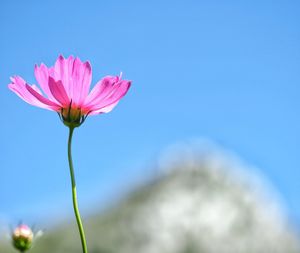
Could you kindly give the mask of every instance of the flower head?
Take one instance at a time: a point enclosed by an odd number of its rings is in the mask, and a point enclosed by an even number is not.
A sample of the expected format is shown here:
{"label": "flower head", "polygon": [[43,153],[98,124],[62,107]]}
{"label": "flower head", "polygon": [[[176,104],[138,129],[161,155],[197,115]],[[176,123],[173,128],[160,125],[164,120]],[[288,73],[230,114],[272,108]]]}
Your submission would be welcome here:
{"label": "flower head", "polygon": [[91,66],[89,62],[83,62],[78,58],[71,56],[67,58],[59,56],[54,66],[48,67],[43,64],[35,66],[34,73],[38,83],[40,84],[41,89],[34,85],[28,84],[25,80],[18,76],[11,77],[11,82],[8,87],[26,102],[32,105],[58,112],[65,125],[73,127],[80,126],[88,115],[92,115],[110,112],[116,106],[119,101],[127,92],[131,85],[131,81],[121,79],[121,76],[107,76],[102,79],[95,85],[93,89],[89,93],[92,76]]}
{"label": "flower head", "polygon": [[20,224],[22,225],[17,226],[13,232],[12,235],[12,242],[15,248],[19,250],[20,252],[24,252],[29,249],[31,248],[34,235],[31,229],[31,228],[24,224]]}

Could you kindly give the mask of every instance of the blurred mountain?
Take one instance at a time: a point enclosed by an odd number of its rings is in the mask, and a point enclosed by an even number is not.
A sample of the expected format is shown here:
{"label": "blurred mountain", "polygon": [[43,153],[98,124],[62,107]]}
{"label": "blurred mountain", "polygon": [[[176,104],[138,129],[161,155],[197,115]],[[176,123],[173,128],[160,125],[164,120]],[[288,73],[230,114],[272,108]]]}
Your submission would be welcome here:
{"label": "blurred mountain", "polygon": [[[84,221],[90,253],[300,253],[300,246],[298,234],[293,230],[276,199],[251,174],[242,172],[244,170],[233,170],[229,164],[215,157],[211,158],[202,158],[192,162],[183,162],[173,165],[155,179],[140,186],[120,202],[105,212],[93,215]],[[65,224],[47,233],[35,243],[35,247],[29,252],[36,253],[71,253],[82,252],[76,225]],[[4,247],[0,252],[15,252],[9,247]]]}

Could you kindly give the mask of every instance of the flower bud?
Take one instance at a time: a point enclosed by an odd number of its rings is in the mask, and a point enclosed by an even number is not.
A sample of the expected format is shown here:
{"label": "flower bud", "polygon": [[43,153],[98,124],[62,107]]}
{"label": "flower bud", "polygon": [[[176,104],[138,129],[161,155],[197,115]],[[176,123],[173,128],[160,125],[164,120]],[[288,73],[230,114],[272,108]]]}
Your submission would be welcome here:
{"label": "flower bud", "polygon": [[15,228],[14,232],[13,230],[12,238],[12,242],[14,247],[21,252],[24,252],[31,248],[33,239],[33,235],[34,237],[32,230],[27,225],[23,224],[22,224]]}

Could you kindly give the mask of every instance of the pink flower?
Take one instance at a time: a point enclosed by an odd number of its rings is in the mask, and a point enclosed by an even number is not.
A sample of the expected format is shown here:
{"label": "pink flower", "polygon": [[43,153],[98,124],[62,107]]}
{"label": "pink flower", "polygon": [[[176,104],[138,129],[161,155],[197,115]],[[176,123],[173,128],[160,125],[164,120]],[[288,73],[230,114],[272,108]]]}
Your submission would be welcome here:
{"label": "pink flower", "polygon": [[23,224],[22,224],[15,228],[15,229],[13,233],[13,236],[18,238],[21,237],[27,238],[31,240],[32,240],[33,236],[33,233],[31,229],[27,225]]}
{"label": "pink flower", "polygon": [[18,76],[11,77],[11,82],[8,87],[26,102],[32,105],[58,112],[63,122],[68,126],[80,126],[88,115],[92,115],[110,112],[116,106],[119,101],[127,92],[131,85],[131,81],[125,80],[121,80],[121,76],[107,76],[100,80],[89,93],[92,76],[92,72],[90,62],[81,62],[81,60],[72,56],[66,59],[62,56],[59,56],[54,66],[49,68],[45,65],[35,66],[34,72],[37,80],[41,87],[41,90],[35,85],[31,85]]}
{"label": "pink flower", "polygon": [[34,235],[31,229],[31,228],[24,224],[22,224],[15,228],[12,234],[12,242],[15,248],[21,252],[24,252],[30,249],[32,245]]}

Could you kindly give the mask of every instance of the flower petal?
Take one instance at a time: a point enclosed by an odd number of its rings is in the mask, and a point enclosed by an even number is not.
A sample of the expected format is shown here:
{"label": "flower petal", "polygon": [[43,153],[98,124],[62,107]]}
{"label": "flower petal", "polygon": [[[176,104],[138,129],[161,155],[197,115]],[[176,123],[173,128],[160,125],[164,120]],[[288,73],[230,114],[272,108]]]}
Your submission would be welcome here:
{"label": "flower petal", "polygon": [[40,66],[36,65],[35,65],[34,69],[34,73],[36,78],[42,89],[49,99],[53,101],[56,101],[51,92],[49,88],[48,82],[49,78],[49,69],[53,69],[51,68],[48,69],[48,67],[42,63]]}
{"label": "flower petal", "polygon": [[30,94],[34,96],[37,100],[38,101],[53,110],[58,111],[61,106],[44,97],[40,91],[41,90],[37,91],[37,87],[35,86],[31,86],[26,83],[25,85],[27,90],[28,90]]}
{"label": "flower petal", "polygon": [[94,115],[103,113],[107,113],[111,111],[118,103],[119,101],[116,102],[106,107],[102,108],[98,110],[91,111],[89,114],[90,115]]}
{"label": "flower petal", "polygon": [[85,100],[84,104],[87,106],[90,105],[97,103],[98,100],[101,100],[108,96],[114,89],[114,85],[116,84],[118,80],[117,77],[113,76],[106,76],[97,83]]}
{"label": "flower petal", "polygon": [[[101,110],[103,109],[103,112],[106,112],[106,107],[109,112],[116,104],[127,92],[131,85],[131,81],[124,80],[120,80],[122,81],[118,81],[115,85],[114,83],[113,86],[110,90],[110,92],[106,92],[104,97],[104,93],[98,93],[98,97],[97,97],[89,103],[83,106],[84,110],[102,112]],[[112,108],[109,107],[112,105],[115,104]]]}
{"label": "flower petal", "polygon": [[77,105],[81,106],[85,99],[88,95],[92,76],[92,72],[90,63],[88,62],[82,63],[80,59],[76,58],[74,61],[72,73],[73,88],[72,97],[72,101]]}
{"label": "flower petal", "polygon": [[78,106],[82,106],[81,105],[87,96],[89,91],[92,75],[91,66],[89,62],[81,62],[80,58],[75,58],[72,56],[66,59],[61,55],[60,55],[55,64],[53,74],[49,74],[56,80],[61,80],[61,81],[70,100],[72,99],[72,102]]}
{"label": "flower petal", "polygon": [[[17,76],[11,78],[12,82],[8,85],[9,89],[13,91],[15,93],[26,102],[32,105],[46,109],[52,110],[56,110],[58,107],[56,104],[45,98],[41,95],[41,91],[34,85],[31,86],[26,83],[21,77]],[[41,97],[45,99],[38,99],[37,97]],[[32,92],[28,91],[32,89]],[[38,94],[37,96],[35,95],[33,94]],[[29,89],[27,87],[28,85]]]}
{"label": "flower petal", "polygon": [[70,104],[70,100],[65,90],[64,85],[63,85],[61,80],[56,81],[51,77],[49,77],[49,82],[48,80],[49,86],[49,88],[54,98],[60,103],[62,107],[68,106]]}
{"label": "flower petal", "polygon": [[53,70],[50,71],[53,73],[49,74],[56,80],[61,80],[62,83],[67,94],[69,98],[72,98],[73,86],[72,76],[72,72],[74,61],[74,57],[72,56],[66,59],[61,55],[60,55],[56,61],[54,66]]}

